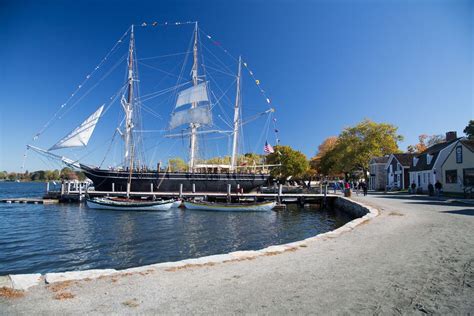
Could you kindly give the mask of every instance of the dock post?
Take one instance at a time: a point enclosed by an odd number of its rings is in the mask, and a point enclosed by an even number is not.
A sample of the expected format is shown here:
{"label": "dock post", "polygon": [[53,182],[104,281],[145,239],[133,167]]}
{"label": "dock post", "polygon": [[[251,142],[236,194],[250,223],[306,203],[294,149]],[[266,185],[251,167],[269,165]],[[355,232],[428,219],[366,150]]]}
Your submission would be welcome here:
{"label": "dock post", "polygon": [[227,184],[227,200],[229,204],[231,201],[231,184]]}
{"label": "dock post", "polygon": [[195,183],[192,183],[192,192],[195,193],[196,192]]}
{"label": "dock post", "polygon": [[327,204],[327,189],[328,185],[326,183],[324,193],[323,204],[324,208]]}
{"label": "dock post", "polygon": [[283,189],[282,184],[279,184],[278,191],[278,203],[281,203],[282,189]]}
{"label": "dock post", "polygon": [[66,194],[67,192],[68,196],[70,192],[70,182],[68,181],[66,182],[67,188]]}
{"label": "dock post", "polygon": [[150,192],[153,192],[153,183],[150,183]]}
{"label": "dock post", "polygon": [[50,185],[49,180],[46,184],[46,193],[49,193]]}
{"label": "dock post", "polygon": [[79,184],[79,201],[82,201],[82,186],[83,185]]}
{"label": "dock post", "polygon": [[183,192],[183,184],[181,183],[179,187],[179,198],[182,198]]}
{"label": "dock post", "polygon": [[112,192],[115,192],[115,183],[112,183]]}
{"label": "dock post", "polygon": [[64,188],[65,184],[64,180],[61,184],[61,198],[64,194]]}

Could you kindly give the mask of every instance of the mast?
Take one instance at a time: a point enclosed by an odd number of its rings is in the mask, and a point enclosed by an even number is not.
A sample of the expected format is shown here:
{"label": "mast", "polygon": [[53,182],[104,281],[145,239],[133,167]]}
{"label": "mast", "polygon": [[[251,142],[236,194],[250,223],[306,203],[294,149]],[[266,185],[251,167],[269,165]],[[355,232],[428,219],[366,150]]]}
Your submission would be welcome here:
{"label": "mast", "polygon": [[131,186],[131,179],[133,170],[134,152],[134,147],[132,134],[133,124],[132,116],[133,112],[133,87],[134,79],[133,70],[134,42],[134,26],[132,23],[131,29],[131,33],[129,49],[128,66],[128,86],[127,99],[125,102],[122,98],[122,105],[124,109],[125,115],[125,131],[124,135],[125,149],[125,154],[124,156],[126,165],[129,169],[129,175],[127,185],[127,198],[129,197]]}
{"label": "mast", "polygon": [[[194,123],[190,123],[191,132],[190,141],[190,150],[189,171],[194,172],[195,159],[197,143],[197,138],[196,133],[198,124]],[[193,57],[194,63],[193,61],[192,75],[193,85],[196,86],[198,85],[198,47],[197,43],[198,39],[198,21],[195,24],[194,36]],[[191,108],[197,108],[197,102],[193,102]]]}
{"label": "mast", "polygon": [[240,112],[240,101],[241,67],[241,56],[239,56],[238,69],[237,79],[236,84],[237,88],[236,93],[236,97],[234,109],[234,113],[233,136],[232,154],[231,158],[231,171],[235,171],[237,163],[237,150],[238,136],[240,120],[239,116]]}

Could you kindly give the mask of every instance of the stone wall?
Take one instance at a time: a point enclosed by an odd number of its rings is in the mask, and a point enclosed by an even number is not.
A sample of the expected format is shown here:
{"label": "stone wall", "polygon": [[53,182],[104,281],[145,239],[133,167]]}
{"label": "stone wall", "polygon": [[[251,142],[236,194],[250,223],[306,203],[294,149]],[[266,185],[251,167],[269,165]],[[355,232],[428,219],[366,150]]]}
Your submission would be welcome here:
{"label": "stone wall", "polygon": [[355,202],[350,199],[342,197],[337,197],[333,203],[334,207],[335,207],[342,211],[347,213],[356,218],[359,218],[364,216],[369,213],[370,213],[370,209],[366,206]]}

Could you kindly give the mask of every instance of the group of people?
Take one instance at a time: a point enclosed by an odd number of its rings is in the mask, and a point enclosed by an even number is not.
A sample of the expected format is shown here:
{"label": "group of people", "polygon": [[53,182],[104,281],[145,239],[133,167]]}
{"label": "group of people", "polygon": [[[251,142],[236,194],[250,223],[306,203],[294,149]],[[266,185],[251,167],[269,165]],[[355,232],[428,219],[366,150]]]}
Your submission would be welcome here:
{"label": "group of people", "polygon": [[367,196],[368,188],[368,184],[364,181],[356,182],[358,181],[349,182],[339,181],[334,183],[334,193],[338,193],[336,192],[340,189],[343,194],[346,189],[352,190],[350,189],[355,190],[355,191],[358,196],[361,192],[365,196]]}
{"label": "group of people", "polygon": [[[430,182],[428,185],[428,192],[430,196],[432,196],[436,194],[437,197],[441,196],[442,188],[443,187],[441,182],[438,179],[433,187],[433,184]],[[415,194],[417,193],[416,186],[415,182],[413,182],[410,187],[410,193]]]}

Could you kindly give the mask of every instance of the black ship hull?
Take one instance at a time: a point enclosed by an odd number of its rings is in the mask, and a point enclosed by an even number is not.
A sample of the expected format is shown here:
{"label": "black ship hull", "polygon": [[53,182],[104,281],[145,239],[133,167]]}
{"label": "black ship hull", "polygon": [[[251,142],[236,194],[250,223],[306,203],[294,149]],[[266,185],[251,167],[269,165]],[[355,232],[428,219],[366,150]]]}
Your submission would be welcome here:
{"label": "black ship hull", "polygon": [[[245,192],[249,192],[254,189],[268,184],[270,176],[266,174],[223,173],[203,173],[140,171],[132,171],[131,192],[179,192],[182,183],[183,191],[193,191],[193,184],[195,192],[227,192],[229,183],[234,193],[238,186]],[[108,191],[125,192],[127,189],[127,184],[129,176],[129,171],[114,171],[96,168],[92,168],[81,164],[81,169],[94,184],[95,191]]]}

